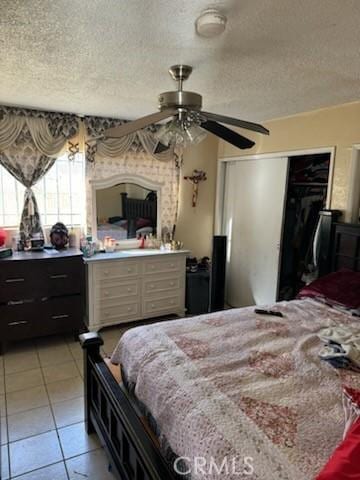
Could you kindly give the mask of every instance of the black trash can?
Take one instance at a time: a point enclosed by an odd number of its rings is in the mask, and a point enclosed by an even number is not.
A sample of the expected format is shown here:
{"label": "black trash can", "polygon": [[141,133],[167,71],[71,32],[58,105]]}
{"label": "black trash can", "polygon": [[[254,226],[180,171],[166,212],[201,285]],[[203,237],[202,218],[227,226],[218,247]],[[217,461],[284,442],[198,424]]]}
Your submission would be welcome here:
{"label": "black trash can", "polygon": [[208,313],[209,309],[209,299],[210,279],[210,275],[209,271],[205,270],[201,270],[194,272],[186,272],[186,313],[193,315],[199,314]]}

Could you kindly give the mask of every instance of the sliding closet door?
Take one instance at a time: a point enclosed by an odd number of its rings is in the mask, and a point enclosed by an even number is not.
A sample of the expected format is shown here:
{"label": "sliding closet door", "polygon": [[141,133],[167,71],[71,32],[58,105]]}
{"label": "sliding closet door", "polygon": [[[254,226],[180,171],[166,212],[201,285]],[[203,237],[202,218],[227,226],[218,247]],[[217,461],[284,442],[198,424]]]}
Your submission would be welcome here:
{"label": "sliding closet door", "polygon": [[242,160],[226,163],[224,198],[223,223],[223,233],[228,236],[228,246],[226,292],[226,300],[229,305],[238,307],[243,306],[275,302],[277,295],[280,245],[287,178],[288,158],[268,158],[256,160]]}

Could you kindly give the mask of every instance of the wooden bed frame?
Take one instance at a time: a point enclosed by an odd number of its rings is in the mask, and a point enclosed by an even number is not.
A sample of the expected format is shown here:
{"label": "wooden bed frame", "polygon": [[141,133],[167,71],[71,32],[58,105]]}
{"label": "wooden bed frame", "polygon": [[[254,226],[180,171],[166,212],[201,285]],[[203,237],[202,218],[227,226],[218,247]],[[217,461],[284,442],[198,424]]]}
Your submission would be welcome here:
{"label": "wooden bed frame", "polygon": [[154,230],[154,234],[156,233],[157,215],[157,205],[156,192],[154,199],[141,199],[129,198],[127,192],[121,193],[122,212],[122,216],[128,220],[127,237],[130,238],[134,238],[136,234],[136,219],[141,218],[149,219]]}
{"label": "wooden bed frame", "polygon": [[[166,463],[153,439],[142,422],[136,406],[127,392],[116,381],[100,354],[100,347],[103,343],[101,337],[96,333],[89,332],[80,336],[80,341],[84,351],[85,410],[85,417],[88,433],[96,432],[109,455],[109,463],[116,477],[123,480],[177,480],[181,477],[174,472]],[[332,253],[332,272],[345,267],[360,272],[360,225],[342,224],[332,224],[332,228],[327,231],[331,237]]]}

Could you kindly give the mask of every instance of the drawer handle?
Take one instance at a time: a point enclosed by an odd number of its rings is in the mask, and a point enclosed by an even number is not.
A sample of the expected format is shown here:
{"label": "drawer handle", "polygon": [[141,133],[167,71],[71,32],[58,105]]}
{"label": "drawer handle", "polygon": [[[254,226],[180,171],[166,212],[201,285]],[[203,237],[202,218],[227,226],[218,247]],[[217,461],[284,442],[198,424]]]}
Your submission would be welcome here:
{"label": "drawer handle", "polygon": [[132,307],[128,307],[127,310],[129,312],[133,311],[132,310]]}
{"label": "drawer handle", "polygon": [[155,288],[154,284],[150,284],[150,288],[152,289]]}
{"label": "drawer handle", "polygon": [[172,305],[175,303],[174,300],[171,300],[170,303]]}
{"label": "drawer handle", "polygon": [[155,265],[151,265],[151,269],[154,270],[155,269]]}
{"label": "drawer handle", "polygon": [[5,282],[8,283],[12,283],[23,282],[26,280],[23,278],[15,278],[11,279],[6,279]]}
{"label": "drawer handle", "polygon": [[21,305],[25,303],[23,300],[19,300],[17,301],[10,301],[9,300],[8,305],[14,306],[15,305]]}
{"label": "drawer handle", "polygon": [[128,293],[131,293],[132,292],[132,288],[128,287],[127,290]]}
{"label": "drawer handle", "polygon": [[26,324],[29,322],[27,321],[16,321],[8,323],[8,326],[14,326],[19,325]]}
{"label": "drawer handle", "polygon": [[109,296],[109,292],[107,291],[105,291],[104,294],[104,296]]}
{"label": "drawer handle", "polygon": [[152,309],[155,308],[155,304],[151,304],[151,307]]}
{"label": "drawer handle", "polygon": [[62,314],[58,315],[54,315],[50,318],[54,319],[58,319],[67,318],[70,316],[67,314]]}
{"label": "drawer handle", "polygon": [[103,273],[104,275],[108,275],[109,274],[109,270],[104,270]]}
{"label": "drawer handle", "polygon": [[132,268],[128,268],[127,271],[129,273],[133,272],[132,271]]}
{"label": "drawer handle", "polygon": [[58,274],[54,275],[51,275],[50,278],[53,279],[57,279],[66,278],[69,276],[66,274]]}
{"label": "drawer handle", "polygon": [[175,266],[174,263],[171,263],[170,266],[172,268]]}
{"label": "drawer handle", "polygon": [[174,286],[176,284],[173,282],[174,281],[170,282],[170,286]]}

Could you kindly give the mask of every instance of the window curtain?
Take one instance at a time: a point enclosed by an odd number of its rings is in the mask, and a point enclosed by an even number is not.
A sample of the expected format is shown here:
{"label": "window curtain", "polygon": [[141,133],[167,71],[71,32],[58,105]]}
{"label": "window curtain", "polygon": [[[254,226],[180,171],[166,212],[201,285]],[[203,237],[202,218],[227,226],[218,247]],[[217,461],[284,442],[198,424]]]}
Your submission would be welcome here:
{"label": "window curtain", "polygon": [[[43,236],[39,212],[32,186],[46,174],[53,165],[56,159],[64,150],[69,139],[75,136],[79,129],[78,118],[73,115],[53,113],[6,107],[0,107],[0,163],[13,176],[26,187],[20,226],[20,237],[24,242],[37,234]],[[74,144],[70,144],[70,156],[74,154]]]}

